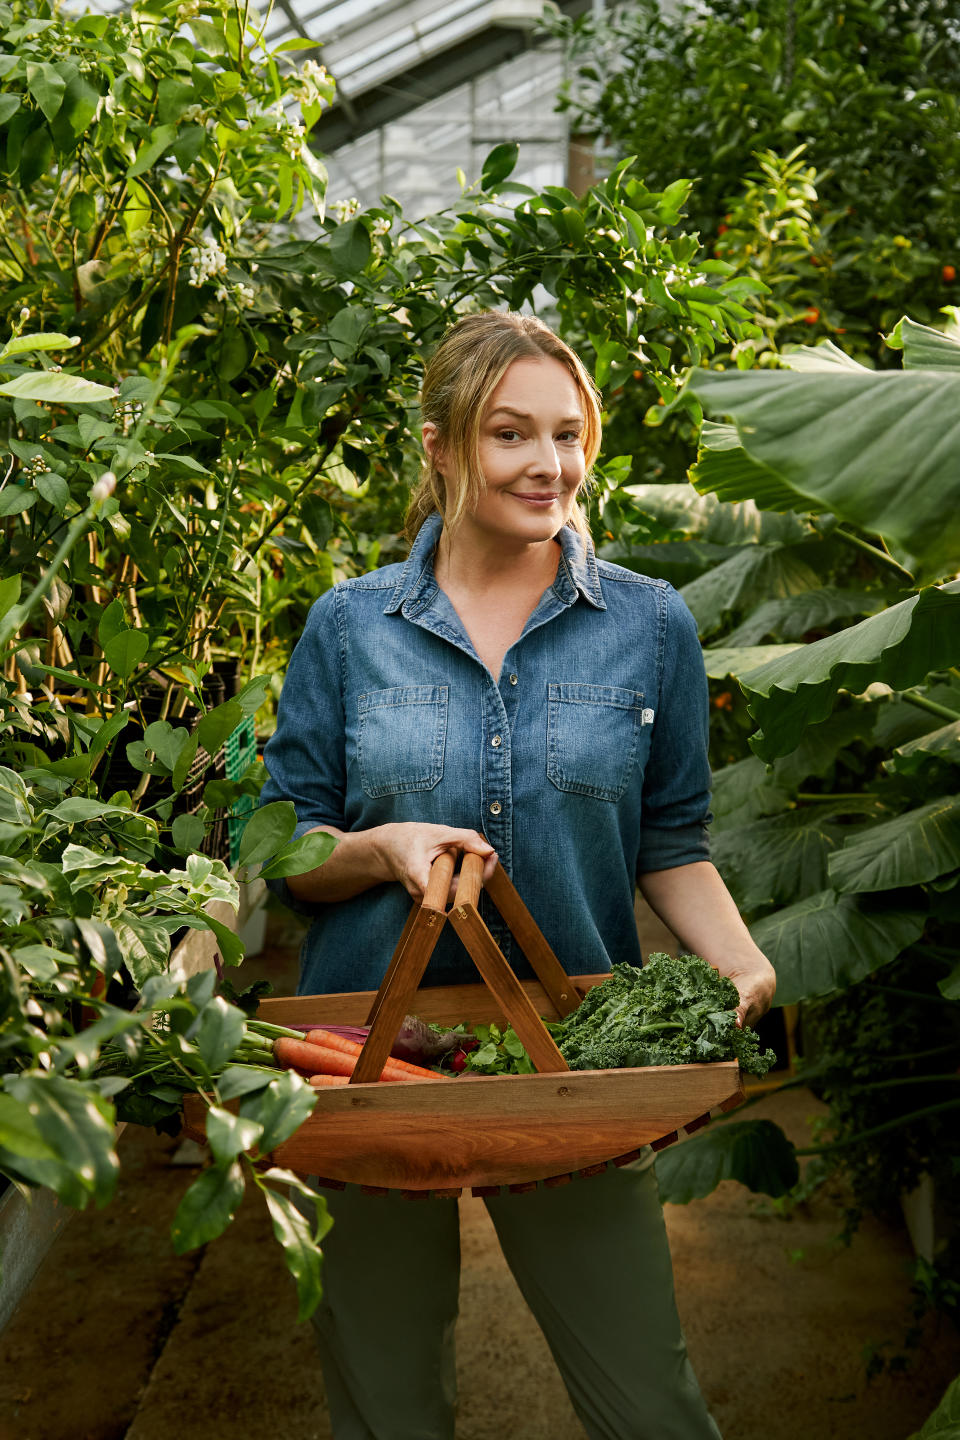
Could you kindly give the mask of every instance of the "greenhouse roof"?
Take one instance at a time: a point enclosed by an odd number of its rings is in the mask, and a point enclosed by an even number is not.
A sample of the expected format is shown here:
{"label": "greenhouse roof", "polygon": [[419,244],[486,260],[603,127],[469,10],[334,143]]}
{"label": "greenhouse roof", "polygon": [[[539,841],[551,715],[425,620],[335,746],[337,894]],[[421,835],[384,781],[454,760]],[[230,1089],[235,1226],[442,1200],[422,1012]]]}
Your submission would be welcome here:
{"label": "greenhouse roof", "polygon": [[[298,36],[318,41],[322,59],[338,82],[337,100],[315,128],[320,149],[328,153],[438,97],[530,49],[544,8],[543,0],[394,0],[378,4],[367,0],[327,0],[319,5],[298,5],[295,0],[278,0],[267,35],[271,43]],[[557,8],[573,16],[589,9],[592,0],[558,0]]]}

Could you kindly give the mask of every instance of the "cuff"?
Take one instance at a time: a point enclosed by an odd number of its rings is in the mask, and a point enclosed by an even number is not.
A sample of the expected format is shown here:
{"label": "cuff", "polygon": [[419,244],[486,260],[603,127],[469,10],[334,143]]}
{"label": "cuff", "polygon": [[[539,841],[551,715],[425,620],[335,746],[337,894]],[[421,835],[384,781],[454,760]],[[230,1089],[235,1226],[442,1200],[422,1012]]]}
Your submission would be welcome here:
{"label": "cuff", "polygon": [[643,826],[641,833],[637,865],[637,874],[679,867],[687,864],[710,860],[711,856],[707,826],[701,821],[674,828]]}

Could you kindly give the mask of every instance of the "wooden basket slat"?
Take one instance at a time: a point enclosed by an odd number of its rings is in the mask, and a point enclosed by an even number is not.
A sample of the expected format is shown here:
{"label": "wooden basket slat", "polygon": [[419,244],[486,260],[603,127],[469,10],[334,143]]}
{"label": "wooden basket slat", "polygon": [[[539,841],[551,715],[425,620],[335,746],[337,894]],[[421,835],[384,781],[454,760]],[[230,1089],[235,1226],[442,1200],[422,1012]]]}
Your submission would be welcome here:
{"label": "wooden basket slat", "polygon": [[[294,1025],[318,1022],[334,1025],[365,1025],[377,991],[355,991],[306,996],[265,998],[259,1002],[258,1017],[275,1024]],[[455,1025],[462,1021],[470,1025],[481,1023],[505,1024],[506,1018],[486,986],[477,982],[457,985],[428,987],[418,990],[416,998],[416,1015],[432,1023]],[[560,1016],[540,982],[533,980],[520,980],[521,985],[539,1014],[548,1020],[560,1020]],[[609,978],[609,973],[571,976],[576,987],[581,993]]]}

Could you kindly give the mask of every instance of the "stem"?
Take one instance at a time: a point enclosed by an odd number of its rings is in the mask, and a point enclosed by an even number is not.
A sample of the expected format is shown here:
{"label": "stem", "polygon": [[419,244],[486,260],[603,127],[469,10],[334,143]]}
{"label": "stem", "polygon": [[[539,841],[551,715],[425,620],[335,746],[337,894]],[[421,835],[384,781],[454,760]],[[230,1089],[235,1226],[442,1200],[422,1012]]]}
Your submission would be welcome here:
{"label": "stem", "polygon": [[75,518],[48,567],[25,600],[11,608],[0,624],[0,649],[13,639],[33,608],[47,593],[69,553],[85,531],[90,521],[96,517],[99,510],[99,502],[94,502]]}
{"label": "stem", "polygon": [[859,792],[834,792],[828,793],[796,792],[795,799],[809,803],[844,802],[855,801],[861,804],[865,802],[876,803],[876,797]]}
{"label": "stem", "polygon": [[960,1100],[951,1100],[901,1116],[896,1119],[860,1132],[855,1136],[823,1146],[795,1149],[796,1157],[817,1156],[848,1148],[865,1140],[901,1127],[923,1118],[960,1107]]}
{"label": "stem", "polygon": [[948,721],[960,721],[960,713],[932,700],[921,692],[912,689],[900,692],[901,699]]}
{"label": "stem", "polygon": [[940,1005],[953,1003],[941,994],[934,995],[930,993],[920,992],[909,989],[887,985],[876,981],[872,988],[878,991],[899,996],[910,999],[929,1002]]}
{"label": "stem", "polygon": [[842,526],[837,526],[833,533],[846,541],[855,548],[868,555],[878,564],[888,569],[913,586],[915,577],[908,571],[897,563],[888,553],[847,530]]}
{"label": "stem", "polygon": [[903,1085],[950,1082],[960,1083],[960,1073],[947,1073],[942,1074],[911,1076],[879,1081],[858,1083],[844,1086],[844,1090],[848,1092],[860,1092],[895,1087]]}
{"label": "stem", "polygon": [[291,499],[283,505],[277,514],[251,547],[241,552],[243,561],[253,558],[269,536],[283,521],[291,511],[307,488],[320,472],[333,450],[342,438],[343,431],[335,440],[331,441],[321,453],[312,469],[305,478]]}
{"label": "stem", "polygon": [[264,1036],[271,1036],[302,1039],[305,1032],[259,1020],[248,1020],[246,1023],[248,1031],[262,1032]]}

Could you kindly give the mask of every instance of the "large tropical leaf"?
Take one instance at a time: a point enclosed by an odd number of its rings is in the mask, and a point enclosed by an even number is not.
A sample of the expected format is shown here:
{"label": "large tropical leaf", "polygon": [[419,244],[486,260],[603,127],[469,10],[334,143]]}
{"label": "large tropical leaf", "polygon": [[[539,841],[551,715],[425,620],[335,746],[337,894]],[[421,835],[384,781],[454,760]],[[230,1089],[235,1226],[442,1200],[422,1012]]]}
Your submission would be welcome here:
{"label": "large tropical leaf", "polygon": [[848,987],[891,960],[921,935],[926,913],[903,905],[888,905],[825,889],[763,919],[749,927],[754,941],[772,963],[777,973],[776,1006],[783,1006]]}
{"label": "large tropical leaf", "polygon": [[839,369],[843,371],[866,372],[869,368],[854,359],[828,339],[814,347],[802,346],[788,347],[781,356],[781,363],[791,370],[808,372],[814,370],[835,372]]}
{"label": "large tropical leaf", "polygon": [[913,773],[932,759],[960,764],[960,718],[918,737],[896,748],[890,761],[885,762],[886,768],[905,774]]}
{"label": "large tropical leaf", "polygon": [[596,549],[598,558],[620,565],[639,573],[667,580],[676,586],[681,587],[715,565],[730,557],[730,547],[697,540],[659,542],[654,544],[633,544],[622,541],[608,543]]}
{"label": "large tropical leaf", "polygon": [[725,829],[715,836],[711,846],[713,860],[742,910],[753,911],[761,906],[780,903],[820,891],[827,885],[827,857],[841,845],[843,831],[836,823],[835,814],[828,805],[793,810],[740,827]]}
{"label": "large tropical leaf", "polygon": [[791,548],[756,545],[746,548],[682,588],[680,593],[695,617],[701,634],[707,634],[719,628],[726,615],[748,607],[760,600],[785,596],[819,588],[822,582],[814,570]]}
{"label": "large tropical leaf", "polygon": [[[707,543],[725,546],[751,544],[789,544],[808,538],[813,533],[810,525],[796,514],[766,514],[751,497],[740,503],[725,503],[712,494],[697,495],[687,483],[674,484],[647,484],[623,487],[642,511],[664,525]],[[733,426],[714,426],[705,421],[701,444],[713,439],[717,430],[737,434]]]}
{"label": "large tropical leaf", "polygon": [[894,348],[903,348],[903,369],[916,369],[960,372],[960,337],[922,325],[904,316],[886,342]]}
{"label": "large tropical leaf", "polygon": [[757,461],[745,450],[736,426],[704,420],[702,429],[697,461],[689,473],[694,487],[703,498],[713,495],[719,501],[732,503],[754,501],[764,512],[815,511],[824,508],[800,494],[773,470]]}
{"label": "large tropical leaf", "polygon": [[955,664],[960,642],[960,581],[943,587],[931,587],[876,615],[739,677],[748,694],[750,709],[764,732],[751,742],[759,756],[768,760],[788,753],[800,742],[807,727],[827,718],[841,688],[859,694],[878,681],[900,691],[921,682],[930,671]]}
{"label": "large tropical leaf", "polygon": [[885,823],[873,826],[844,845],[829,861],[830,882],[840,891],[847,894],[890,890],[932,881],[960,868],[960,794],[940,798],[924,806],[910,810]]}
{"label": "large tropical leaf", "polygon": [[720,645],[704,648],[703,655],[706,672],[710,678],[723,679],[729,676],[737,677],[756,669],[802,647],[795,644],[752,645],[735,647],[725,643]]}
{"label": "large tropical leaf", "polygon": [[779,1126],[767,1119],[713,1124],[694,1137],[664,1150],[656,1158],[656,1173],[661,1200],[666,1203],[683,1204],[711,1193],[722,1180],[732,1179],[744,1184],[752,1191],[776,1197],[784,1195],[797,1183],[799,1176],[794,1147]]}
{"label": "large tropical leaf", "polygon": [[926,574],[934,577],[956,571],[960,540],[960,373],[911,370],[900,372],[849,371],[835,366],[803,372],[779,371],[718,372],[702,369],[693,372],[688,386],[711,415],[730,415],[751,458],[775,472],[806,500],[808,508],[821,508],[899,543],[920,560]]}
{"label": "large tropical leaf", "polygon": [[800,640],[811,631],[829,629],[839,619],[845,620],[877,613],[888,605],[888,597],[879,591],[857,591],[825,586],[820,589],[800,593],[764,602],[739,625],[724,637],[724,645],[730,647],[755,646],[771,635],[782,641]]}
{"label": "large tropical leaf", "polygon": [[948,1387],[938,1407],[927,1419],[919,1431],[912,1436],[909,1440],[956,1440],[960,1432],[960,1375]]}
{"label": "large tropical leaf", "polygon": [[737,827],[763,816],[785,811],[791,803],[792,789],[768,771],[768,767],[755,756],[749,756],[712,773],[712,788],[713,833],[717,834],[728,828]]}

